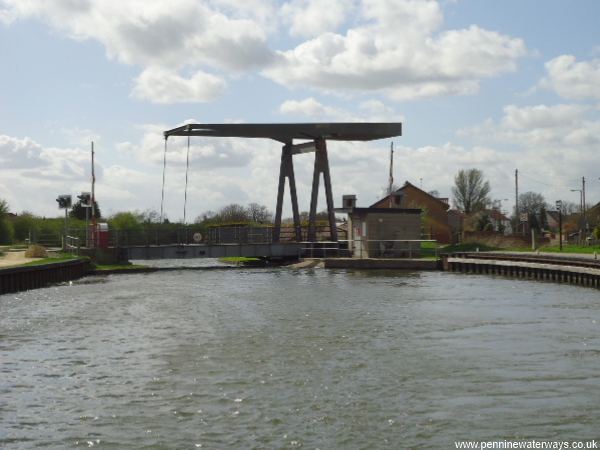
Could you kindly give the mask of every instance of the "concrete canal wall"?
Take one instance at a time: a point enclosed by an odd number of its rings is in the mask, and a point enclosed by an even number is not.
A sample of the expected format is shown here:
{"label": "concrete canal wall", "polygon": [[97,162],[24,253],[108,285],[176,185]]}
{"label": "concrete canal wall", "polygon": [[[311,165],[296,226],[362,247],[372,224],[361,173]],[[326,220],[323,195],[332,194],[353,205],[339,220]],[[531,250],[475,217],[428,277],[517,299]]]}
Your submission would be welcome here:
{"label": "concrete canal wall", "polygon": [[347,269],[380,269],[413,270],[436,270],[439,268],[438,261],[433,259],[419,259],[397,258],[366,258],[362,259],[356,258],[326,258],[322,260],[324,268]]}
{"label": "concrete canal wall", "polygon": [[564,256],[549,256],[484,253],[468,253],[466,254],[456,254],[442,257],[442,265],[444,270],[455,272],[506,276],[515,278],[541,280],[572,284],[589,287],[600,288],[600,262],[591,258]]}
{"label": "concrete canal wall", "polygon": [[47,286],[51,284],[74,280],[82,277],[91,271],[89,260],[73,260],[71,261],[59,262],[33,266],[23,266],[0,269],[0,294],[18,292]]}

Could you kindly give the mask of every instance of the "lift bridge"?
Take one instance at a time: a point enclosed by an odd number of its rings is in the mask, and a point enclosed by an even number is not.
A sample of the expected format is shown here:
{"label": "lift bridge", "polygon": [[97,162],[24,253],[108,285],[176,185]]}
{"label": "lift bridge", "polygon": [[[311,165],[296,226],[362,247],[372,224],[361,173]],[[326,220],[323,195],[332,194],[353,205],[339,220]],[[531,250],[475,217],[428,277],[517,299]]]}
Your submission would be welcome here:
{"label": "lift bridge", "polygon": [[[289,123],[287,124],[188,124],[164,132],[165,144],[165,168],[166,162],[168,138],[177,136],[188,137],[188,148],[191,137],[271,139],[283,144],[282,148],[274,225],[269,236],[260,242],[248,241],[187,244],[122,246],[130,259],[183,258],[242,256],[253,257],[288,257],[297,256],[305,252],[307,247],[314,246],[317,241],[329,242],[333,248],[340,245],[335,219],[331,180],[327,150],[327,141],[369,141],[400,136],[402,132],[402,123]],[[301,226],[293,161],[296,154],[315,153],[308,226],[305,231]],[[316,216],[317,212],[317,203],[321,174],[324,184],[329,236],[318,235]],[[293,216],[292,236],[282,239],[282,213],[286,178],[288,182]],[[326,249],[329,244],[322,243],[320,247]],[[164,202],[164,171],[163,174],[163,193],[162,198]],[[163,206],[161,202],[161,219]]]}

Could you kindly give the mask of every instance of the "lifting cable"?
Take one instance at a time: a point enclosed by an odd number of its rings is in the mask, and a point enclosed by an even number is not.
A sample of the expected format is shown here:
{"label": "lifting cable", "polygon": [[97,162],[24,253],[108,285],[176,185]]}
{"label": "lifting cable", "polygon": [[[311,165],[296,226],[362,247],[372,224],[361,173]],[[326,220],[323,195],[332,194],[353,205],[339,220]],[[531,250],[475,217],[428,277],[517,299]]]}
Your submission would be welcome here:
{"label": "lifting cable", "polygon": [[190,142],[190,137],[188,134],[187,139],[187,150],[186,171],[185,181],[184,200],[183,220],[184,226],[186,223],[186,211],[187,199],[188,177],[189,164]]}
{"label": "lifting cable", "polygon": [[164,198],[165,178],[166,166],[167,144],[167,136],[165,136],[164,152],[163,169],[162,187],[161,198],[160,220],[161,225],[163,222],[163,210]]}

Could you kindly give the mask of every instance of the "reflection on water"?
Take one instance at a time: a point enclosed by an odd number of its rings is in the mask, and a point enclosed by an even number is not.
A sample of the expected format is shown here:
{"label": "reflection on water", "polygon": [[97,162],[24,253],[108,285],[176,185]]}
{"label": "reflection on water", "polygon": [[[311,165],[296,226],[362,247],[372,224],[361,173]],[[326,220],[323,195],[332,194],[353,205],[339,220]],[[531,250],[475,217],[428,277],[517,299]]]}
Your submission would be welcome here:
{"label": "reflection on water", "polygon": [[69,447],[130,448],[303,448],[316,449],[453,448],[456,439],[597,439],[600,391],[600,305],[597,291],[571,286],[444,273],[360,272],[323,270],[257,269],[233,271],[188,271],[89,278],[73,284],[0,297],[0,448]]}
{"label": "reflection on water", "polygon": [[134,264],[139,264],[151,267],[177,268],[182,267],[196,267],[200,268],[213,267],[219,267],[236,266],[236,263],[227,262],[217,258],[189,258],[185,259],[167,259],[145,260],[138,260],[130,261]]}

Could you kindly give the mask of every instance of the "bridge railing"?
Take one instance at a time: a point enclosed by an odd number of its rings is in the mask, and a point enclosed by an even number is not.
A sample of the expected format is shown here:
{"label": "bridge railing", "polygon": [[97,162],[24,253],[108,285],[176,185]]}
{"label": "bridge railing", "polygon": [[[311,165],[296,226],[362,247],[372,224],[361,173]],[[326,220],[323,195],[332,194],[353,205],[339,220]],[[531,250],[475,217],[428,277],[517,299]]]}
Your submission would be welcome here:
{"label": "bridge railing", "polygon": [[[98,242],[111,247],[154,246],[191,244],[195,243],[214,244],[268,244],[273,243],[274,227],[270,225],[260,226],[236,225],[232,226],[217,226],[205,228],[195,225],[186,225],[174,224],[164,225],[154,224],[147,227],[128,229],[119,229],[111,228],[101,237],[97,238]],[[88,247],[91,243],[91,231],[84,228],[70,228],[67,232],[73,247]],[[51,247],[63,247],[64,234],[58,233],[38,234],[32,235],[31,242]],[[280,230],[280,237],[279,242],[299,242],[296,238],[296,229],[292,226],[282,226]],[[317,226],[316,230],[317,242],[330,241],[330,226]],[[301,242],[308,242],[308,227],[303,225],[300,229]],[[345,236],[345,230],[338,228],[338,235],[343,240]]]}
{"label": "bridge railing", "polygon": [[[231,226],[219,226],[209,227],[206,238],[206,242],[212,244],[243,243],[251,243],[260,244],[273,242],[274,228],[272,225],[256,227],[243,225],[235,225]],[[296,228],[292,226],[281,226],[280,232],[279,242],[297,242]],[[328,241],[331,235],[330,226],[316,226],[316,242]],[[308,226],[300,226],[301,243],[308,241]],[[338,236],[345,237],[346,231],[338,228]]]}

